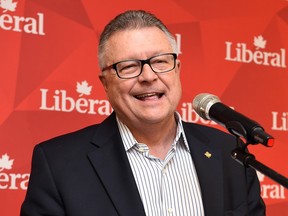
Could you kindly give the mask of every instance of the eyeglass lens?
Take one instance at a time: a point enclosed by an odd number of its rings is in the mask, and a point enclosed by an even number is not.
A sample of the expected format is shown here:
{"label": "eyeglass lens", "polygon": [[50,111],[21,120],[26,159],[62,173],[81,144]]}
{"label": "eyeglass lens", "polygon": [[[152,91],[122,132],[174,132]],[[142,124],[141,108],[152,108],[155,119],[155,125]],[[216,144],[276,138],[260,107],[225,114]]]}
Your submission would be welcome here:
{"label": "eyeglass lens", "polygon": [[150,66],[153,71],[157,73],[162,73],[167,72],[175,68],[175,58],[173,54],[164,54],[162,55],[156,56],[146,60],[128,60],[117,63],[116,67],[116,71],[117,71],[119,77],[123,78],[127,78],[139,76],[141,74],[143,66],[146,63]]}

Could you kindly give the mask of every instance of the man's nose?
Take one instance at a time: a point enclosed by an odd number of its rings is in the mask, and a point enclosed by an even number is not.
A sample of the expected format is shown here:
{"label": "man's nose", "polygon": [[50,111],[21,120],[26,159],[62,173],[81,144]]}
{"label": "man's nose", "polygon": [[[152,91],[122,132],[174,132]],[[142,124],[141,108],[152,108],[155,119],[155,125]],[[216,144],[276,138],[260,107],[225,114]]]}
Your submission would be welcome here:
{"label": "man's nose", "polygon": [[139,81],[152,81],[158,78],[158,76],[152,69],[148,63],[144,63],[143,65],[142,72],[139,77]]}

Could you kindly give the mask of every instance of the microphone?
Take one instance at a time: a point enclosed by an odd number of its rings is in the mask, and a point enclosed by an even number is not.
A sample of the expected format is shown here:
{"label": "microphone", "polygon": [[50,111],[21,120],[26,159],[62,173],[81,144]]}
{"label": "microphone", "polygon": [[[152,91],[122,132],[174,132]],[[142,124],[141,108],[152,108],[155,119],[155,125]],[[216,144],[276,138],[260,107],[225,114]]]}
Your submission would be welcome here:
{"label": "microphone", "polygon": [[227,106],[223,104],[217,96],[211,94],[205,93],[201,93],[194,98],[192,105],[197,114],[201,117],[206,120],[210,119],[227,128],[230,133],[239,137],[239,136],[244,138],[248,144],[256,144],[260,143],[267,147],[272,147],[274,144],[274,138],[270,135],[265,132],[263,127],[258,124],[258,123],[239,113]]}

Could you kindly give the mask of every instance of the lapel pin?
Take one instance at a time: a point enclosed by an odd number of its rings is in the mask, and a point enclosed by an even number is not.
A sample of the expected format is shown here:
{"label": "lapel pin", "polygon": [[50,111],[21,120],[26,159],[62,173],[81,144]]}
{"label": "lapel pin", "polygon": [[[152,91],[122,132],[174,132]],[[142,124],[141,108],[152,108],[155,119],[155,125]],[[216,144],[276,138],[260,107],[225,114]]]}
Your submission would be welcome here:
{"label": "lapel pin", "polygon": [[212,156],[212,154],[210,152],[206,151],[204,155],[208,158],[211,158]]}

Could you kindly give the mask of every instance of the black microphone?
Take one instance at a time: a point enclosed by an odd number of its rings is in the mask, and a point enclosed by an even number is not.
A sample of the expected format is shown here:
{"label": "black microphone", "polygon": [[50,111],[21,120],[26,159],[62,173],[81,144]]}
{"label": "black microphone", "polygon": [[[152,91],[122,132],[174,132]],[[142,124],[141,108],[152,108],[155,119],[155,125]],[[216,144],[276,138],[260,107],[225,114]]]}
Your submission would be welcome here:
{"label": "black microphone", "polygon": [[217,96],[211,94],[205,93],[201,93],[194,98],[193,103],[193,107],[197,114],[204,119],[207,120],[211,119],[212,120],[227,128],[228,131],[234,135],[242,137],[246,140],[247,144],[256,144],[260,143],[268,147],[272,147],[274,144],[274,138],[270,135],[265,132],[263,127],[258,124],[258,123],[239,113],[227,106],[222,103]]}

